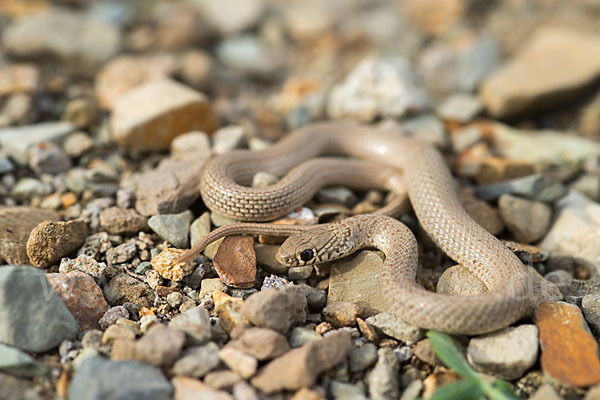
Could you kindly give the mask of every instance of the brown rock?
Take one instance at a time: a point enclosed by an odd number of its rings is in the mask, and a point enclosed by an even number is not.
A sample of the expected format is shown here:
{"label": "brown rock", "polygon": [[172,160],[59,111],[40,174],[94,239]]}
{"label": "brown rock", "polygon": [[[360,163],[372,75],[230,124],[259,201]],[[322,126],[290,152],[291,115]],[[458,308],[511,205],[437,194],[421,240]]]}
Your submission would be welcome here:
{"label": "brown rock", "polygon": [[260,361],[267,360],[277,357],[289,350],[289,345],[285,336],[271,329],[257,328],[249,328],[244,331],[237,341],[231,341],[228,345],[232,345],[242,351],[253,356]]}
{"label": "brown rock", "polygon": [[54,221],[44,221],[32,230],[27,243],[27,253],[32,265],[42,268],[48,267],[78,249],[83,243],[88,233],[88,229],[86,223],[82,220],[73,220],[68,222]]}
{"label": "brown rock", "polygon": [[107,63],[97,75],[95,85],[96,94],[101,106],[107,109],[111,109],[118,98],[126,92],[143,83],[153,80],[168,77],[175,69],[176,63],[173,57],[166,55],[158,55],[156,56],[123,56],[117,57]]}
{"label": "brown rock", "polygon": [[267,393],[271,393],[286,390],[295,390],[314,384],[319,374],[333,367],[344,360],[352,349],[352,343],[349,333],[342,331],[329,335],[321,340],[312,342],[290,351],[272,361],[259,371],[258,375],[251,380],[252,385]]}
{"label": "brown rock", "polygon": [[463,206],[469,215],[480,225],[486,229],[486,230],[494,235],[500,234],[504,228],[504,224],[498,211],[493,207],[484,201],[481,200],[476,197],[472,188],[465,188],[459,191],[459,198]]}
{"label": "brown rock", "polygon": [[295,393],[291,400],[325,400],[325,396],[323,394],[311,389],[307,388],[308,387],[303,387]]}
{"label": "brown rock", "polygon": [[115,339],[113,342],[111,352],[111,360],[116,361],[137,360],[136,345],[135,341],[131,339],[126,339]]}
{"label": "brown rock", "polygon": [[258,362],[256,358],[236,349],[232,346],[227,346],[219,351],[219,357],[228,367],[244,379],[248,379],[255,374],[258,366]]}
{"label": "brown rock", "polygon": [[438,371],[431,374],[426,378],[424,379],[423,384],[424,389],[423,392],[423,398],[428,400],[432,396],[439,387],[459,381],[461,378],[456,372],[452,371]]}
{"label": "brown rock", "polygon": [[244,303],[242,299],[232,297],[218,290],[214,291],[212,295],[215,307],[214,309],[218,316],[221,327],[235,339],[237,334],[242,332],[250,326],[250,322],[242,313],[242,306]]}
{"label": "brown rock", "polygon": [[143,307],[150,307],[153,303],[154,299],[154,295],[151,289],[147,284],[132,277],[124,273],[120,273],[114,277],[104,286],[103,291],[105,297],[107,301],[111,306],[120,305],[126,302],[130,302]]}
{"label": "brown rock", "polygon": [[115,140],[123,146],[134,149],[145,151],[153,151],[168,150],[172,139],[182,133],[197,130],[212,133],[217,127],[218,123],[212,107],[203,94],[176,82],[166,79],[160,79],[146,83],[127,92],[119,97],[114,104],[110,125],[112,134]]}
{"label": "brown rock", "polygon": [[204,376],[204,383],[213,388],[219,390],[224,389],[228,389],[232,388],[235,384],[241,381],[241,379],[239,375],[232,371],[226,370],[221,370],[219,371],[210,372]]}
{"label": "brown rock", "polygon": [[10,264],[29,264],[29,259],[26,248],[27,241],[31,231],[39,224],[44,221],[49,220],[55,221],[59,219],[58,214],[52,210],[40,209],[33,207],[0,207],[0,238],[0,258]]}
{"label": "brown rock", "polygon": [[589,330],[580,310],[576,305],[555,301],[547,301],[540,304],[535,313],[535,321],[538,328],[541,347],[541,365],[544,372],[554,379],[566,384],[574,386],[590,386],[600,382],[600,361],[598,357],[598,344]]}
{"label": "brown rock", "polygon": [[478,184],[486,184],[498,182],[506,180],[518,178],[530,175],[536,173],[536,168],[534,164],[529,161],[497,157],[489,157],[483,161],[475,177]]}
{"label": "brown rock", "polygon": [[117,340],[135,340],[136,334],[133,329],[122,325],[110,325],[102,335],[102,344],[110,344]]}
{"label": "brown rock", "polygon": [[162,324],[156,324],[150,328],[144,336],[136,342],[136,351],[138,360],[157,366],[169,366],[174,363],[182,349],[185,342],[185,334],[179,330]]}
{"label": "brown rock", "polygon": [[57,273],[46,274],[46,276],[56,292],[78,323],[80,332],[92,329],[99,329],[98,321],[108,309],[108,305],[103,296],[102,291],[93,278],[86,274],[78,271],[73,271],[65,274]]}
{"label": "brown rock", "polygon": [[140,231],[146,231],[148,227],[146,218],[140,215],[134,209],[126,209],[118,207],[111,207],[101,211],[99,218],[101,227],[109,233],[117,235],[130,234],[136,234]]}
{"label": "brown rock", "polygon": [[226,285],[238,288],[249,288],[254,286],[255,282],[257,269],[256,264],[256,255],[253,247],[254,239],[249,236],[230,236],[225,238],[219,247],[213,261],[215,269],[221,279]]}
{"label": "brown rock", "polygon": [[420,360],[433,366],[443,366],[443,364],[436,354],[428,339],[424,339],[416,343],[414,351],[415,356],[420,359]]}
{"label": "brown rock", "polygon": [[364,317],[364,308],[358,305],[346,302],[337,302],[339,303],[334,303],[327,306],[323,309],[323,313],[325,320],[335,327],[339,328],[345,326],[349,327],[356,326],[357,318]]}
{"label": "brown rock", "polygon": [[174,281],[181,281],[187,275],[193,272],[195,266],[193,260],[189,260],[181,263],[174,263],[185,251],[185,250],[170,248],[166,248],[158,255],[151,260],[152,267],[164,278]]}
{"label": "brown rock", "polygon": [[184,211],[200,196],[198,178],[206,160],[196,157],[188,157],[180,159],[164,159],[157,168],[141,175],[137,184],[135,209],[141,214],[146,216],[162,214],[172,214]]}
{"label": "brown rock", "polygon": [[357,318],[357,324],[360,331],[363,337],[364,337],[369,341],[375,343],[379,342],[379,337],[375,328],[367,323],[362,319],[361,318]]}
{"label": "brown rock", "polygon": [[15,93],[32,92],[37,89],[40,83],[40,73],[38,68],[32,64],[15,64],[0,68],[0,97]]}
{"label": "brown rock", "polygon": [[196,379],[183,376],[176,376],[172,381],[174,389],[174,400],[187,400],[200,399],[223,400],[232,400],[231,395],[224,391],[218,391]]}
{"label": "brown rock", "polygon": [[427,32],[433,34],[440,34],[453,26],[465,11],[465,2],[461,0],[451,0],[447,1],[441,0],[436,0],[432,1],[426,0],[409,0],[402,3],[404,11],[410,19]]}
{"label": "brown rock", "polygon": [[288,286],[283,288],[273,288],[255,293],[248,297],[242,305],[241,310],[242,314],[253,324],[257,326],[272,329],[281,333],[286,333],[292,325],[306,322],[308,307],[307,300],[301,289],[292,286]]}

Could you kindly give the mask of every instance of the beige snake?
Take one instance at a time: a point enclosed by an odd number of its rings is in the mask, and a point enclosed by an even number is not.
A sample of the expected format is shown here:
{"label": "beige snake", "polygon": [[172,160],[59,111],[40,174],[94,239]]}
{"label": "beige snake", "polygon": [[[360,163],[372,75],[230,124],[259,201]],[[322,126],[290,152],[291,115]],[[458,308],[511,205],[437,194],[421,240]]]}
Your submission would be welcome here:
{"label": "beige snake", "polygon": [[[459,334],[478,334],[496,330],[517,321],[528,307],[528,275],[520,260],[496,238],[471,219],[459,202],[451,175],[439,152],[413,139],[403,137],[400,132],[385,132],[352,123],[339,122],[315,124],[296,131],[268,149],[257,151],[237,151],[214,158],[204,168],[201,181],[201,191],[204,202],[214,211],[243,221],[265,221],[281,216],[310,199],[321,185],[336,183],[357,187],[382,186],[402,190],[398,175],[400,171],[412,206],[422,227],[447,255],[475,274],[490,289],[486,293],[472,296],[446,295],[427,291],[415,282],[418,252],[415,238],[407,227],[393,218],[379,215],[363,215],[328,224],[309,227],[268,224],[233,224],[215,230],[182,256],[181,260],[190,258],[216,239],[232,234],[270,234],[291,235],[278,251],[277,258],[288,265],[303,265],[345,256],[361,248],[378,248],[386,255],[382,276],[383,296],[388,300],[390,311],[407,322],[421,327]],[[279,183],[262,190],[245,187],[257,171],[267,171],[279,176],[291,171]],[[292,168],[302,162],[324,154],[349,155],[372,162],[364,164],[358,161],[313,160],[305,167]],[[373,163],[385,163],[387,168]]]}

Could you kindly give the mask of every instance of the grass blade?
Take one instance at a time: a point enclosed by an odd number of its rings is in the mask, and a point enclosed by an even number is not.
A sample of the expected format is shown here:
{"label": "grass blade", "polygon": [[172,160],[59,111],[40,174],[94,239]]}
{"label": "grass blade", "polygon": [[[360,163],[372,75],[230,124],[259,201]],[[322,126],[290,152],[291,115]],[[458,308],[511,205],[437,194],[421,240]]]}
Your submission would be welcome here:
{"label": "grass blade", "polygon": [[434,350],[439,358],[447,367],[452,369],[465,378],[470,378],[478,381],[480,379],[477,373],[469,365],[463,355],[460,347],[449,335],[436,331],[431,330],[427,332],[427,336]]}

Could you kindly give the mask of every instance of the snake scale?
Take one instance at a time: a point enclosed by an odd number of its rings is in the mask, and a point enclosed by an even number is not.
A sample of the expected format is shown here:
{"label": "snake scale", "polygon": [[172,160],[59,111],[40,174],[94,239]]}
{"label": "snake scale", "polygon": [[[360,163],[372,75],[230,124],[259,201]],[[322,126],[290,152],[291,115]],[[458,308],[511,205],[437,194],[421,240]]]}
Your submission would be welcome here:
{"label": "snake scale", "polygon": [[[415,282],[418,257],[417,243],[411,231],[402,223],[386,215],[359,215],[336,222],[311,227],[250,223],[228,225],[212,232],[179,259],[188,259],[218,238],[233,234],[268,234],[291,235],[278,250],[277,257],[280,262],[291,266],[312,264],[346,256],[362,248],[375,248],[384,252],[385,258],[382,280],[383,296],[387,299],[389,310],[405,321],[420,327],[458,334],[479,334],[493,331],[509,325],[521,318],[528,307],[528,275],[522,263],[505,245],[479,225],[466,213],[458,199],[450,171],[438,151],[398,132],[378,130],[352,122],[329,122],[309,125],[294,132],[269,148],[259,151],[240,150],[213,158],[203,169],[200,186],[203,200],[212,211],[243,221],[268,221],[283,215],[309,200],[321,186],[338,183],[354,188],[383,187],[399,193],[398,202],[378,214],[392,214],[402,208],[402,199],[407,195],[422,227],[438,246],[451,258],[474,273],[489,288],[487,293],[469,296],[439,294],[425,290]],[[264,189],[254,189],[247,187],[255,173],[265,171],[283,177],[279,182]],[[351,156],[359,160],[343,158],[317,158],[326,155]]]}

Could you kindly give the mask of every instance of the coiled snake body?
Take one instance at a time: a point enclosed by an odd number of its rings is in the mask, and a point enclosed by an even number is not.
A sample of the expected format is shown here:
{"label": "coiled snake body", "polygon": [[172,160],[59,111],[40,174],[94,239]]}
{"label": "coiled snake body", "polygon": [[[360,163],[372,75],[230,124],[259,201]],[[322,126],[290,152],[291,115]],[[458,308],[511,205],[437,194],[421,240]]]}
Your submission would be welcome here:
{"label": "coiled snake body", "polygon": [[[386,253],[382,281],[383,292],[391,311],[407,322],[425,328],[460,334],[478,334],[496,330],[517,321],[528,307],[528,275],[520,260],[496,238],[471,219],[459,202],[450,172],[440,154],[434,149],[395,132],[384,132],[353,123],[338,122],[314,124],[293,133],[268,149],[260,151],[236,151],[213,159],[204,168],[201,180],[201,192],[205,204],[214,211],[242,221],[268,221],[285,214],[310,199],[321,186],[334,183],[357,187],[383,186],[401,192],[405,190],[421,225],[438,246],[450,257],[475,274],[489,289],[487,293],[470,296],[448,295],[429,292],[415,282],[418,252],[415,238],[407,227],[395,219],[380,215],[360,215],[337,222],[310,227],[303,227],[268,224],[234,224],[217,229],[187,252],[181,259],[189,258],[220,237],[239,233],[291,234],[276,254],[280,261],[289,265],[301,265],[342,257],[362,248],[376,248]],[[267,171],[279,176],[291,171],[276,184],[260,190],[245,187],[257,171]],[[313,159],[326,154],[350,155],[366,161]],[[305,160],[312,160],[301,167],[295,167]]]}

